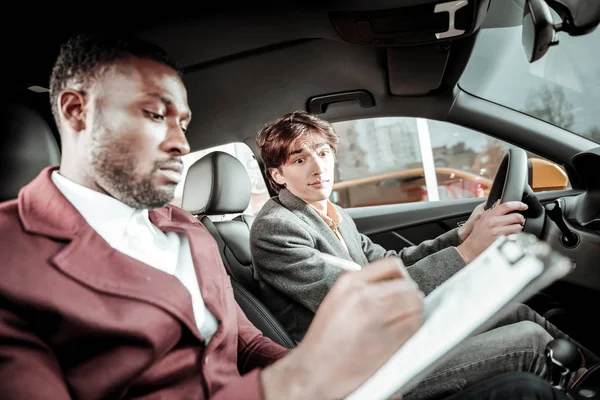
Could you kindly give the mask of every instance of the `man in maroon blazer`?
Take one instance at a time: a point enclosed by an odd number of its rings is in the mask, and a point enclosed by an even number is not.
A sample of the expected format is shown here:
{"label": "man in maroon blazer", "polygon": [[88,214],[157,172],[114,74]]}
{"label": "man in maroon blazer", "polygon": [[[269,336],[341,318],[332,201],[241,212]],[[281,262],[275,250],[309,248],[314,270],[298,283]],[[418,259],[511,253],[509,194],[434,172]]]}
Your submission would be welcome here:
{"label": "man in maroon blazer", "polygon": [[[421,326],[423,315],[423,297],[398,261],[391,257],[359,272],[344,275],[326,297],[303,341],[291,352],[262,336],[237,306],[214,239],[194,217],[169,204],[181,175],[181,157],[190,151],[185,134],[191,118],[186,91],[176,67],[161,49],[143,41],[79,35],[63,46],[51,76],[51,107],[61,135],[62,150],[60,167],[48,167],[19,192],[18,198],[0,204],[0,397],[12,399],[94,399],[98,398],[237,399],[342,398],[360,385]],[[500,387],[512,389],[520,384],[538,392],[522,377]],[[482,393],[470,393],[475,398],[482,398]]]}
{"label": "man in maroon blazer", "polygon": [[[181,177],[181,157],[190,151],[185,134],[191,117],[185,88],[173,62],[158,48],[145,42],[96,36],[78,36],[62,47],[51,77],[51,107],[61,135],[62,149],[60,167],[49,167],[20,191],[18,199],[0,204],[0,276],[0,397],[5,398],[156,398],[340,398],[356,388],[422,324],[422,297],[412,281],[403,277],[395,261],[388,261],[365,273],[350,275],[324,305],[311,336],[292,352],[264,337],[246,318],[237,305],[217,247],[209,232],[192,215],[168,204]],[[349,360],[360,360],[360,368],[346,369]],[[361,350],[369,346],[369,355]]]}

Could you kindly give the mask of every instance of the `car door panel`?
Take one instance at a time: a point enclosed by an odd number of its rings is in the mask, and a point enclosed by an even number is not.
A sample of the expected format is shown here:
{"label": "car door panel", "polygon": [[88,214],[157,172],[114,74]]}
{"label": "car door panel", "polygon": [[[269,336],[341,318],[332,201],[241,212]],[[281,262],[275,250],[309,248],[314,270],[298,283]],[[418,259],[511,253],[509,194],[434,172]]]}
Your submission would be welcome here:
{"label": "car door panel", "polygon": [[[432,239],[446,232],[459,226],[459,224],[465,222],[474,208],[486,200],[482,198],[465,199],[431,202],[422,202],[346,209],[356,224],[359,231],[368,236],[371,240],[387,249],[399,250],[408,246],[421,243],[425,240]],[[571,196],[581,192],[573,190],[538,193],[538,199],[544,204],[560,197]]]}

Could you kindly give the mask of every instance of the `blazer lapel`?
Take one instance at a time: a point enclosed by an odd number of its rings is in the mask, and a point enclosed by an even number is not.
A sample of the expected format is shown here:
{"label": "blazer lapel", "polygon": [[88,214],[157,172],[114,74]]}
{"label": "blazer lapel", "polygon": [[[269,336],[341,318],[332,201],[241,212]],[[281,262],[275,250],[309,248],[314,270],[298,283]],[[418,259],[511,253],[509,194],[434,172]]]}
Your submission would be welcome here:
{"label": "blazer lapel", "polygon": [[[149,303],[162,308],[183,322],[198,339],[202,340],[195,322],[190,295],[184,285],[175,277],[145,264],[114,249],[88,224],[82,216],[61,193],[51,180],[50,173],[57,167],[48,167],[35,180],[24,188],[19,196],[19,212],[25,228],[29,232],[48,236],[65,241],[66,245],[50,260],[52,264],[66,274],[85,285],[104,293]],[[45,196],[37,195],[44,192]]]}
{"label": "blazer lapel", "polygon": [[198,339],[202,340],[194,320],[191,298],[187,290],[177,278],[145,264],[114,249],[91,228],[82,232],[76,237],[61,251],[54,256],[51,261],[55,266],[66,274],[86,285],[104,293],[149,303],[161,308],[178,318],[191,330]]}
{"label": "blazer lapel", "polygon": [[346,219],[350,217],[343,214],[342,219],[339,225],[338,229],[341,235],[346,243],[348,250],[348,252],[353,261],[362,266],[368,263],[368,261],[363,252],[359,233],[351,222]]}
{"label": "blazer lapel", "polygon": [[[279,193],[279,198],[282,205],[293,212],[295,215],[318,232],[331,247],[334,251],[334,255],[349,260],[355,261],[351,255],[344,247],[340,240],[317,212],[305,202],[286,189],[282,189]],[[346,236],[340,231],[345,240]]]}
{"label": "blazer lapel", "polygon": [[223,320],[227,305],[227,299],[224,295],[223,285],[228,283],[229,279],[226,274],[217,244],[213,237],[201,222],[189,213],[169,205],[164,208],[153,211],[149,214],[151,222],[164,232],[174,231],[187,235],[193,263],[201,294],[206,307],[215,317],[219,321]]}

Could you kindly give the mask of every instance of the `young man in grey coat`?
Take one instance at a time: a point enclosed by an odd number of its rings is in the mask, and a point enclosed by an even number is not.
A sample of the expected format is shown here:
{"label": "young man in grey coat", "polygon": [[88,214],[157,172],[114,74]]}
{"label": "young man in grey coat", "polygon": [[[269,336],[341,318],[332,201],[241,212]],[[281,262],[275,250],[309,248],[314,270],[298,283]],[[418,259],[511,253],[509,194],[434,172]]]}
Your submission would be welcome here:
{"label": "young man in grey coat", "polygon": [[[279,194],[264,205],[251,227],[251,248],[256,276],[260,283],[264,301],[284,325],[296,341],[301,341],[323,299],[340,276],[348,270],[358,269],[375,260],[389,256],[400,256],[414,280],[426,295],[475,258],[500,236],[521,231],[525,218],[515,211],[525,210],[527,206],[520,202],[507,202],[485,212],[482,204],[476,208],[465,224],[436,238],[398,252],[384,249],[359,232],[349,214],[328,200],[333,188],[335,156],[339,138],[329,123],[302,111],[295,111],[266,126],[256,135],[269,184]],[[555,337],[568,337],[524,304],[515,306],[515,310],[488,331],[467,340],[457,354],[419,384],[405,399],[431,398],[461,390],[470,384],[502,372],[524,370],[543,376],[546,372],[543,354],[547,343]],[[334,261],[345,260],[343,264]]]}

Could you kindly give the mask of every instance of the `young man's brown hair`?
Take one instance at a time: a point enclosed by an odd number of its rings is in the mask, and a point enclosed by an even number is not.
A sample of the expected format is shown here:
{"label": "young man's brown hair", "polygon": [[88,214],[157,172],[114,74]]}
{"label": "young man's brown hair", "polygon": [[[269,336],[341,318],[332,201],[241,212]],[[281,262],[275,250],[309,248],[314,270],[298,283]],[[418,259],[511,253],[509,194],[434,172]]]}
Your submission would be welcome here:
{"label": "young man's brown hair", "polygon": [[284,186],[277,183],[272,177],[269,171],[270,168],[278,168],[285,163],[291,155],[293,145],[299,139],[310,134],[314,134],[321,135],[329,145],[335,155],[339,141],[339,138],[330,124],[326,121],[314,115],[301,110],[299,110],[284,115],[275,121],[268,124],[261,129],[257,135],[256,141],[261,153],[261,158],[264,165],[264,171],[270,185],[277,194]]}

